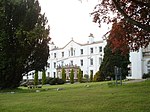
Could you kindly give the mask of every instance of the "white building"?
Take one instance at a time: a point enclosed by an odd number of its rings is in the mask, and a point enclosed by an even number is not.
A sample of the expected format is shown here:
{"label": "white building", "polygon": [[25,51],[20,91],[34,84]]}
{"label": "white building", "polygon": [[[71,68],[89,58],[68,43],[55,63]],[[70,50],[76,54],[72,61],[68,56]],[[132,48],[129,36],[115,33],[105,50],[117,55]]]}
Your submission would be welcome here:
{"label": "white building", "polygon": [[131,52],[130,54],[130,58],[131,66],[130,64],[131,70],[129,76],[126,78],[133,79],[141,79],[144,73],[149,73],[150,71],[150,44],[147,48],[143,49],[144,48],[138,50],[140,51],[137,52]]}
{"label": "white building", "polygon": [[[61,77],[61,75],[58,71],[58,68],[63,67],[79,67],[83,73],[83,75],[90,75],[91,71],[94,75],[99,69],[99,67],[102,61],[104,53],[103,50],[104,46],[105,48],[106,42],[102,41],[94,41],[94,39],[91,35],[88,42],[84,44],[81,44],[76,42],[72,39],[69,43],[62,48],[59,48],[54,45],[54,43],[53,42],[50,46],[50,57],[48,60],[48,67],[46,73],[48,77]],[[76,76],[75,77],[76,79]]]}
{"label": "white building", "polygon": [[[89,35],[89,40],[87,43],[83,44],[75,42],[73,39],[66,45],[62,48],[60,48],[56,47],[54,43],[51,43],[50,46],[50,55],[48,61],[48,66],[46,72],[47,77],[57,77],[61,78],[61,72],[60,72],[62,67],[66,68],[66,72],[68,73],[67,77],[69,77],[70,71],[73,67],[75,71],[76,74],[78,68],[81,68],[83,75],[90,75],[91,71],[93,74],[93,75],[98,71],[104,55],[104,48],[106,44],[106,41],[94,41],[94,39],[92,35],[90,37]],[[131,52],[130,55],[130,60],[131,64],[129,66],[131,69],[127,78],[132,79],[141,79],[144,73],[149,73],[150,71],[150,45],[145,49],[141,49],[137,52]],[[33,79],[34,77],[34,73],[32,72],[30,73],[29,74],[28,79]],[[39,73],[39,79],[43,78],[42,77],[42,73],[40,71]],[[77,78],[77,75],[75,75],[75,78]],[[24,79],[27,79],[27,77],[24,77]]]}

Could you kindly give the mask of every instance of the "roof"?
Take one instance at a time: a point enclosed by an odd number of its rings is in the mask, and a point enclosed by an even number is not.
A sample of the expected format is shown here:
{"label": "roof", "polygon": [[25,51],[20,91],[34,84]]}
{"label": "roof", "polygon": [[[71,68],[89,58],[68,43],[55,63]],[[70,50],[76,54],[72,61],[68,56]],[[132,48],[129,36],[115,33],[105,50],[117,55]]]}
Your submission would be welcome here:
{"label": "roof", "polygon": [[103,43],[103,41],[96,41],[92,43],[88,43],[82,44],[77,42],[72,39],[72,40],[68,42],[65,46],[61,48],[57,47],[51,50],[51,51],[55,50],[59,50],[63,49],[72,42],[73,42],[81,46],[91,45],[96,44]]}

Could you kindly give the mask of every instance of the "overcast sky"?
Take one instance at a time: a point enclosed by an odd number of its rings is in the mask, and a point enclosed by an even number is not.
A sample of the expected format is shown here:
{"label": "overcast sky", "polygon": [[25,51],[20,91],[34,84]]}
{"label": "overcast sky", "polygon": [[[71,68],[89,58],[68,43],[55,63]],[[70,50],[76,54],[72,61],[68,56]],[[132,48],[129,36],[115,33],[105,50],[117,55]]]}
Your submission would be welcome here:
{"label": "overcast sky", "polygon": [[103,25],[102,28],[99,28],[97,23],[93,23],[92,20],[93,19],[90,15],[89,12],[90,14],[93,10],[95,5],[98,4],[98,0],[89,0],[87,3],[87,0],[83,0],[82,4],[79,0],[39,0],[40,6],[41,4],[42,13],[45,13],[48,19],[51,30],[50,28],[50,37],[52,38],[51,42],[52,40],[58,47],[62,47],[66,44],[73,38],[76,42],[83,43],[87,42],[88,41],[88,37],[90,33],[93,33],[95,40],[102,40],[102,35],[104,35],[108,30],[107,25]]}

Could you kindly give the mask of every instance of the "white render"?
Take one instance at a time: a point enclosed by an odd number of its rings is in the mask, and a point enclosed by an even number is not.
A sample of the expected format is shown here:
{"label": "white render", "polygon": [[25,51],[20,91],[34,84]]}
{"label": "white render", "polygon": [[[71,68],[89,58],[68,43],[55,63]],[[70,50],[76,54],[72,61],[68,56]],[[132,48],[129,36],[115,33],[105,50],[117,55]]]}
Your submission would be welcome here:
{"label": "white render", "polygon": [[130,52],[130,58],[131,66],[130,64],[131,70],[131,74],[126,78],[133,79],[142,79],[143,74],[145,73],[149,73],[150,71],[150,44],[148,47],[144,49],[145,48],[140,48],[138,52]]}
{"label": "white render", "polygon": [[[73,65],[79,66],[83,72],[83,75],[89,75],[91,70],[93,71],[93,75],[94,74],[99,70],[99,67],[102,61],[104,53],[103,50],[104,46],[105,48],[106,42],[102,41],[98,41],[94,42],[93,37],[89,37],[89,42],[85,44],[81,44],[76,42],[72,39],[69,43],[62,48],[58,48],[52,43],[50,46],[50,58],[48,60],[49,67],[48,67],[46,72],[47,76],[52,77],[58,77],[57,71],[56,69],[58,66]],[[83,65],[81,65],[81,60],[83,60]],[[83,50],[83,54],[81,54],[81,49]],[[93,65],[91,64],[92,59],[93,61]],[[93,48],[93,53],[91,53],[91,51]],[[62,52],[64,52],[64,56],[61,55],[63,55]]]}
{"label": "white render", "polygon": [[[46,69],[46,76],[49,77],[61,77],[59,73],[57,73],[57,67],[61,66],[70,65],[79,66],[81,69],[83,73],[83,75],[90,75],[90,71],[92,70],[93,71],[93,75],[98,71],[102,61],[104,54],[104,48],[106,44],[107,44],[105,40],[103,41],[94,41],[94,39],[91,35],[88,42],[84,44],[78,43],[73,40],[73,39],[66,45],[62,48],[57,48],[53,42],[50,45],[50,51],[48,61],[48,66]],[[129,71],[129,75],[126,77],[129,79],[142,79],[143,74],[145,73],[149,73],[150,71],[150,45],[145,49],[140,48],[138,52],[130,52],[130,60],[131,64],[128,66],[132,69]],[[28,73],[28,79],[34,79],[34,71],[32,71]],[[39,79],[43,78],[42,77],[42,73],[40,71],[39,73]],[[27,79],[27,76],[24,76],[23,79]],[[81,54],[81,49],[83,49],[83,54]],[[83,60],[83,65],[81,65],[81,60]],[[93,53],[91,53],[91,48],[93,49]],[[93,60],[93,65],[91,65],[91,61]],[[61,53],[64,52],[64,54]]]}

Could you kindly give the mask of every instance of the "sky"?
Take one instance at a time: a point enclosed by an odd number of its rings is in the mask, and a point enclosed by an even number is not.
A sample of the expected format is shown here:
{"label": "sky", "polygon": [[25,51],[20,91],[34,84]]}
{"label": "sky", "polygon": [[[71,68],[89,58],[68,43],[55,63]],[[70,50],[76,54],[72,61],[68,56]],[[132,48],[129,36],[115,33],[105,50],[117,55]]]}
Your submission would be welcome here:
{"label": "sky", "polygon": [[93,12],[94,7],[97,5],[99,0],[82,0],[82,4],[79,0],[39,0],[39,1],[41,8],[41,13],[44,13],[48,20],[48,25],[50,25],[50,32],[51,42],[54,42],[56,46],[61,47],[65,46],[72,38],[77,42],[80,43],[85,43],[88,41],[88,37],[90,34],[91,33],[93,34],[95,38],[94,39],[95,41],[102,40],[102,36],[109,30],[107,26],[109,26],[107,24],[103,24],[101,28],[100,29],[98,23],[94,23],[93,21],[93,17],[89,14],[92,12]]}

